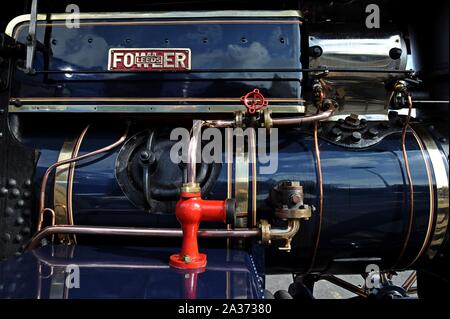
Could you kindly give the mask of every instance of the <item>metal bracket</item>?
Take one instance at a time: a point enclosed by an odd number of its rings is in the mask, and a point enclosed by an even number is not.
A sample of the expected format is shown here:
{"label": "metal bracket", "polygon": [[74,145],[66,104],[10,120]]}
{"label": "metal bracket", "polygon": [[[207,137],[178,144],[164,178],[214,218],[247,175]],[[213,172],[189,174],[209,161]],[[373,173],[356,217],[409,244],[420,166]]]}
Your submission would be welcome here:
{"label": "metal bracket", "polygon": [[35,71],[33,67],[34,61],[37,42],[36,38],[37,20],[37,14],[38,0],[32,0],[31,10],[30,17],[29,32],[27,38],[27,45],[26,62],[25,73],[29,74],[33,74]]}

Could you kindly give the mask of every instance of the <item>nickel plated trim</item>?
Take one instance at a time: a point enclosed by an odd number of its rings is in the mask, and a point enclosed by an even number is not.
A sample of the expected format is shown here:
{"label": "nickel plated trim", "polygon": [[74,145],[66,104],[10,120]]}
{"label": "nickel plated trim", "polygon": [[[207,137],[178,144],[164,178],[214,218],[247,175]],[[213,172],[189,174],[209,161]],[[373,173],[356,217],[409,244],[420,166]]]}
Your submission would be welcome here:
{"label": "nickel plated trim", "polygon": [[449,215],[449,178],[445,163],[445,159],[437,144],[429,133],[419,125],[415,125],[414,128],[424,145],[430,161],[436,185],[437,203],[436,201],[435,213],[436,214],[434,231],[426,253],[429,259],[434,258],[440,246],[443,242],[448,229]]}
{"label": "nickel plated trim", "polygon": [[[222,105],[138,105],[134,104],[128,105],[99,104],[91,105],[72,105],[32,104],[20,106],[20,107],[10,104],[9,109],[9,113],[194,113],[233,113],[239,111],[246,111],[246,107],[238,104]],[[272,113],[305,113],[305,106],[301,105],[272,105],[271,109]]]}
{"label": "nickel plated trim", "polygon": [[236,227],[246,227],[248,220],[249,196],[249,153],[245,149],[245,135],[240,129],[233,131],[236,137],[235,174],[235,196],[241,217],[237,219],[236,223]]}
{"label": "nickel plated trim", "polygon": [[[66,164],[67,165],[62,165],[56,168],[55,172],[54,193],[54,199],[55,223],[58,224],[68,224],[69,220],[67,212],[67,196],[70,165]],[[77,139],[67,139],[63,144],[58,157],[58,162],[72,158]],[[58,236],[61,241],[64,241],[64,236]]]}
{"label": "nickel plated trim", "polygon": [[[191,18],[264,18],[296,18],[301,19],[303,16],[300,11],[294,10],[275,11],[265,10],[260,11],[240,10],[226,10],[224,11],[189,11],[185,12],[181,11],[159,12],[135,13],[132,12],[126,13],[115,12],[111,13],[80,13],[79,18],[81,20],[100,20],[109,19],[113,20],[128,19],[168,19]],[[19,24],[30,21],[30,14],[26,14],[18,16],[10,21],[6,28],[5,33],[12,37],[14,30]],[[54,13],[50,15],[49,20],[65,20],[74,16],[70,13]],[[48,18],[48,14],[37,14],[37,21],[46,21]]]}

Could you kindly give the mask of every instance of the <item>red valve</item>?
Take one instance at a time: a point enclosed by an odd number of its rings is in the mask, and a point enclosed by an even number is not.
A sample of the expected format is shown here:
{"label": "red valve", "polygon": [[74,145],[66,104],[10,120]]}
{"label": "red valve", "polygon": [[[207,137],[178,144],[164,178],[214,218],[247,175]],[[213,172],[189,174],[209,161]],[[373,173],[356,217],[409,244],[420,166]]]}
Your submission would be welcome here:
{"label": "red valve", "polygon": [[182,192],[181,197],[176,206],[176,216],[181,225],[183,233],[183,240],[181,252],[170,256],[170,265],[177,268],[187,268],[192,269],[205,267],[207,262],[206,255],[198,252],[197,233],[201,221],[221,221],[228,224],[234,218],[236,210],[236,203],[233,199],[221,200],[202,200],[200,192]]}
{"label": "red valve", "polygon": [[269,102],[265,98],[260,92],[258,89],[254,89],[254,90],[241,97],[241,101],[247,109],[249,113],[253,114],[257,111],[263,108],[268,105]]}

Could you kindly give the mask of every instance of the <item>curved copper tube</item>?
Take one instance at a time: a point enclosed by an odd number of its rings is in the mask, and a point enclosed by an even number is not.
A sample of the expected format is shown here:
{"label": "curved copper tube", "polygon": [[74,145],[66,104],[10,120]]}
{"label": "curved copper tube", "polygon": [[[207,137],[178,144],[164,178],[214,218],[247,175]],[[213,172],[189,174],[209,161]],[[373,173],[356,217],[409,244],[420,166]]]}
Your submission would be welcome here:
{"label": "curved copper tube", "polygon": [[320,150],[319,146],[318,131],[318,121],[314,125],[314,142],[317,165],[318,184],[319,190],[319,223],[317,229],[317,234],[310,266],[307,272],[308,274],[313,269],[315,262],[320,241],[321,231],[323,219],[323,205],[324,201],[323,182],[323,176],[321,164]]}
{"label": "curved copper tube", "polygon": [[105,147],[83,155],[73,158],[54,163],[47,169],[42,180],[41,184],[39,206],[39,212],[38,225],[37,230],[40,231],[42,227],[43,219],[43,214],[45,207],[44,208],[45,202],[45,197],[46,188],[49,176],[53,169],[59,166],[67,164],[94,156],[111,150],[123,143],[126,139],[129,130],[130,124],[128,123],[125,131],[123,135],[117,141],[112,144]]}
{"label": "curved copper tube", "polygon": [[[145,228],[123,227],[88,226],[59,225],[48,227],[37,233],[31,240],[26,249],[31,250],[38,247],[43,239],[50,235],[57,234],[91,235],[131,236],[152,237],[183,237],[182,229],[156,228]],[[230,230],[222,229],[204,229],[198,231],[198,237],[219,238],[229,238],[233,237],[242,238],[255,237],[260,235],[260,229],[252,229],[243,228],[239,229]]]}
{"label": "curved copper tube", "polygon": [[289,125],[300,124],[316,122],[327,119],[328,118],[333,114],[335,109],[334,107],[329,107],[331,108],[326,111],[321,112],[314,115],[304,116],[294,117],[278,118],[272,119],[272,122],[273,126],[278,125]]}
{"label": "curved copper tube", "polygon": [[198,145],[202,127],[204,123],[200,120],[193,120],[192,135],[190,139],[188,149],[188,154],[187,177],[187,183],[192,184],[196,184],[196,173],[197,157]]}
{"label": "curved copper tube", "polygon": [[368,294],[363,289],[348,282],[333,275],[321,275],[320,278],[347,290],[363,298],[368,298]]}
{"label": "curved copper tube", "polygon": [[407,176],[409,191],[409,198],[408,221],[407,226],[405,234],[405,238],[399,255],[395,263],[392,268],[396,268],[403,257],[406,251],[409,240],[411,235],[414,216],[414,193],[413,182],[409,163],[408,156],[406,148],[406,137],[411,117],[412,109],[412,100],[410,95],[408,95],[408,112],[402,131],[401,142],[403,158],[404,158],[406,172]]}

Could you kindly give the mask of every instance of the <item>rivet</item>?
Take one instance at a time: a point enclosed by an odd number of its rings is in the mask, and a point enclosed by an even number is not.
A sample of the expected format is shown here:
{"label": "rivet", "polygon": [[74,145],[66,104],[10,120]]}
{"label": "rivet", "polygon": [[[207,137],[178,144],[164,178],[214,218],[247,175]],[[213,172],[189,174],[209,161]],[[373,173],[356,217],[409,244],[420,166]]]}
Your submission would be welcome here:
{"label": "rivet", "polygon": [[12,216],[14,212],[14,211],[11,207],[7,207],[5,210],[5,216]]}
{"label": "rivet", "polygon": [[15,188],[11,190],[11,196],[15,198],[16,198],[20,196],[20,190],[16,188]]}
{"label": "rivet", "polygon": [[21,216],[17,217],[16,222],[17,225],[21,225],[24,224],[25,220],[21,217],[19,217]]}
{"label": "rivet", "polygon": [[4,187],[0,188],[0,195],[2,196],[6,196],[8,193],[8,189]]}
{"label": "rivet", "polygon": [[28,199],[29,198],[31,197],[31,193],[29,191],[25,191],[23,194],[23,197]]}
{"label": "rivet", "polygon": [[23,207],[25,205],[25,201],[23,200],[18,200],[17,203],[18,208],[19,207]]}
{"label": "rivet", "polygon": [[31,215],[31,211],[27,209],[23,211],[23,215],[26,216],[30,216]]}
{"label": "rivet", "polygon": [[31,233],[31,229],[28,227],[24,227],[21,231],[21,233],[25,235],[29,235]]}
{"label": "rivet", "polygon": [[28,178],[25,182],[25,186],[30,187],[32,184],[31,180],[29,179]]}
{"label": "rivet", "polygon": [[16,186],[17,184],[16,180],[14,179],[9,179],[8,181],[8,185],[12,187]]}
{"label": "rivet", "polygon": [[22,242],[23,238],[23,236],[19,234],[18,234],[14,237],[14,241],[17,243],[18,243]]}
{"label": "rivet", "polygon": [[9,233],[5,233],[2,237],[3,241],[6,243],[10,241],[11,239],[11,235]]}

